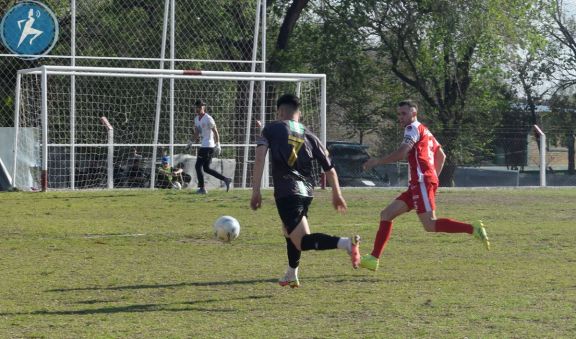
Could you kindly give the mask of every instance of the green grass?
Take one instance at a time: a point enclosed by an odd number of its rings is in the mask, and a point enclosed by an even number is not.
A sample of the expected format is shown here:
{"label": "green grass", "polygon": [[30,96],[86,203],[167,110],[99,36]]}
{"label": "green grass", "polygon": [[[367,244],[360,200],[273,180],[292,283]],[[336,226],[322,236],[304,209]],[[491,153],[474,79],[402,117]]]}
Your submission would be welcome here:
{"label": "green grass", "polygon": [[[287,265],[285,248],[271,192],[266,191],[263,209],[254,213],[248,208],[250,191],[234,190],[227,194],[212,190],[208,196],[197,196],[187,191],[124,191],[29,193],[0,193],[0,338],[72,338],[187,338],[191,337],[294,338],[406,338],[410,337],[455,338],[532,337],[573,338],[576,332],[576,189],[441,190],[437,203],[439,216],[471,221],[482,218],[489,228],[493,250],[487,253],[480,242],[467,235],[426,234],[413,212],[397,219],[379,271],[352,270],[347,255],[343,251],[303,252],[300,271],[301,289],[280,288],[276,283]],[[362,252],[370,251],[378,221],[379,211],[400,192],[393,190],[344,190],[350,208],[346,215],[337,215],[330,206],[329,192],[318,192],[309,214],[312,231],[348,236],[358,232],[363,238]],[[230,245],[212,240],[211,224],[219,215],[234,215],[242,225],[240,237]]]}

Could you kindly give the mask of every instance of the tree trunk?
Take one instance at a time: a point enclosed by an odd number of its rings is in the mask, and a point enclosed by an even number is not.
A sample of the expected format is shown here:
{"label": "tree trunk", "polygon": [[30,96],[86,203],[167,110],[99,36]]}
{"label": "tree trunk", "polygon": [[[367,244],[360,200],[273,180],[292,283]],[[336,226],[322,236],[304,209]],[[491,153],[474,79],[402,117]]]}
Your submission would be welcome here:
{"label": "tree trunk", "polygon": [[567,138],[568,158],[568,174],[573,176],[576,172],[575,165],[575,135],[574,130],[570,131]]}
{"label": "tree trunk", "polygon": [[457,165],[452,163],[447,161],[447,162],[443,168],[441,173],[439,177],[439,186],[444,187],[454,187],[455,185],[454,178],[454,174],[457,167]]}
{"label": "tree trunk", "polygon": [[277,39],[275,49],[272,53],[268,65],[267,70],[270,72],[276,72],[280,71],[282,67],[279,59],[277,56],[279,51],[282,51],[287,49],[290,36],[303,10],[310,0],[293,0],[287,11],[281,26]]}
{"label": "tree trunk", "polygon": [[440,186],[445,187],[455,187],[454,177],[455,171],[458,166],[456,152],[454,151],[455,147],[455,141],[458,139],[459,133],[458,131],[452,128],[445,128],[440,138],[443,142],[441,144],[446,154],[446,160],[443,168],[440,174],[439,178],[439,182]]}

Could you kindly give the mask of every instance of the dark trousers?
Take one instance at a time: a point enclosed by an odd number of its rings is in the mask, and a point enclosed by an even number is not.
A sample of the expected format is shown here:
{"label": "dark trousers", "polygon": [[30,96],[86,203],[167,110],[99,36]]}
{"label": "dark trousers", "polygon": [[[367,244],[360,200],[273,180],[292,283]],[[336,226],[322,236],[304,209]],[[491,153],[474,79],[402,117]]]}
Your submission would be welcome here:
{"label": "dark trousers", "polygon": [[204,185],[204,177],[203,172],[211,175],[221,180],[225,180],[227,178],[218,172],[214,170],[210,169],[210,166],[214,152],[214,148],[199,148],[196,162],[195,167],[196,172],[198,181],[198,187],[203,189]]}

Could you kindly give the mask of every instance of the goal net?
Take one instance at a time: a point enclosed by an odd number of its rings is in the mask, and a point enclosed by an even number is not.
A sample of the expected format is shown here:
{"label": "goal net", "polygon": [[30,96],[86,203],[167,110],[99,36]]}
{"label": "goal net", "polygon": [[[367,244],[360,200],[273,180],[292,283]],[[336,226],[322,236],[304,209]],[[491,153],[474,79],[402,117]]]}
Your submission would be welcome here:
{"label": "goal net", "polygon": [[[15,125],[16,129],[13,175],[15,188],[25,189],[158,188],[158,171],[162,157],[169,156],[173,166],[180,166],[193,177],[191,185],[195,186],[196,177],[194,163],[199,144],[188,145],[194,134],[194,100],[201,99],[207,103],[206,111],[215,118],[220,136],[222,154],[214,160],[211,167],[232,178],[234,187],[250,187],[256,135],[261,131],[255,121],[265,122],[275,119],[275,102],[278,96],[285,93],[294,93],[301,98],[304,124],[325,142],[325,75],[305,74],[197,71],[54,66],[45,66],[38,68],[19,71],[17,80]],[[211,178],[206,184],[218,187],[223,184]]]}

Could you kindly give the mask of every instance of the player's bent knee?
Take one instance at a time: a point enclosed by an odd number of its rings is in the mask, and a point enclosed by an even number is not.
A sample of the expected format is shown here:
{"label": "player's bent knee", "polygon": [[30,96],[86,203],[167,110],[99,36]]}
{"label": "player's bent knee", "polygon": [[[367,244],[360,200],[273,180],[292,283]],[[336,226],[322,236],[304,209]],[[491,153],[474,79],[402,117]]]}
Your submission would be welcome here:
{"label": "player's bent knee", "polygon": [[380,216],[381,220],[386,220],[390,221],[391,220],[393,216],[387,210],[383,210],[380,212]]}
{"label": "player's bent knee", "polygon": [[435,232],[435,223],[434,221],[430,221],[428,222],[422,222],[422,224],[426,232]]}
{"label": "player's bent knee", "polygon": [[296,237],[290,237],[291,240],[293,245],[294,245],[297,250],[302,251],[302,245],[301,247],[302,242],[302,238]]}

